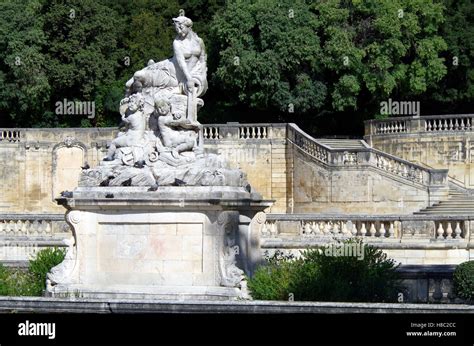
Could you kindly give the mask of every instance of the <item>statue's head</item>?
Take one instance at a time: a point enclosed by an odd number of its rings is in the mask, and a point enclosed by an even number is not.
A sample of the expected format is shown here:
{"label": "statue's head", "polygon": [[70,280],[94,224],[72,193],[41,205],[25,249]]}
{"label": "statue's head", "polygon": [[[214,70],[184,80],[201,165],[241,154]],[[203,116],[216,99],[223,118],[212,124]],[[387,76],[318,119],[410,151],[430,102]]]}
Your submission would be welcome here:
{"label": "statue's head", "polygon": [[180,17],[173,18],[173,20],[177,34],[181,37],[183,38],[187,36],[187,35],[191,30],[193,24],[192,20],[184,16],[178,16]]}
{"label": "statue's head", "polygon": [[130,111],[134,112],[138,110],[142,110],[144,109],[144,105],[145,103],[143,97],[142,97],[138,94],[132,94],[128,99],[128,107]]}
{"label": "statue's head", "polygon": [[171,109],[171,105],[169,101],[165,99],[159,99],[155,101],[155,107],[157,110],[159,115],[166,115],[170,113]]}

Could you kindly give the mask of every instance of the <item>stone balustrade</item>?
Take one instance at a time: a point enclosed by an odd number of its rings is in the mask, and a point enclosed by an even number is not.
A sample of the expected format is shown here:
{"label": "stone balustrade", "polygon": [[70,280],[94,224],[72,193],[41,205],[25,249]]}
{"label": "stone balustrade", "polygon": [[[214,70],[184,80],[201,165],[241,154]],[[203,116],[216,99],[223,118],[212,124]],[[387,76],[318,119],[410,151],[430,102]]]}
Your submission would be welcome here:
{"label": "stone balustrade", "polygon": [[64,239],[71,237],[71,230],[68,224],[65,222],[64,215],[48,214],[0,214],[0,263],[9,266],[22,267],[28,265],[28,261],[33,257],[42,249],[50,247],[65,247]]}
{"label": "stone balustrade", "polygon": [[64,220],[64,215],[48,215],[42,214],[38,215],[30,214],[0,214],[0,240],[6,238],[31,237],[52,237],[56,234],[60,233],[69,232],[69,227]]}
{"label": "stone balustrade", "polygon": [[[224,124],[203,124],[203,136],[204,140],[219,140],[223,139],[246,140],[267,140],[277,138],[285,138],[286,127],[287,123],[275,124],[266,123],[258,124],[241,124],[237,122],[231,122]],[[278,129],[281,131],[274,131],[274,129]]]}
{"label": "stone balustrade", "polygon": [[22,131],[18,129],[0,129],[0,142],[20,142],[22,137]]}
{"label": "stone balustrade", "polygon": [[395,120],[397,121],[375,123],[375,130],[376,134],[384,134],[399,133],[403,133],[407,132],[407,124],[405,120]]}
{"label": "stone balustrade", "polygon": [[301,240],[309,239],[322,240],[326,239],[358,237],[379,242],[408,241],[425,239],[426,241],[447,242],[453,241],[458,242],[469,242],[470,229],[474,224],[474,216],[459,216],[454,217],[444,216],[384,215],[376,216],[346,215],[279,214],[268,214],[267,219],[261,230],[261,234],[265,238],[289,237],[294,240],[296,236]]}
{"label": "stone balustrade", "polygon": [[460,114],[456,115],[440,115],[416,117],[391,117],[386,119],[376,120],[370,120],[365,122],[365,135],[368,136],[376,135],[399,134],[422,133],[428,132],[437,133],[463,131],[473,131],[474,114]]}
{"label": "stone balustrade", "polygon": [[363,166],[370,166],[374,168],[396,176],[405,180],[424,185],[434,185],[438,186],[447,184],[447,174],[448,170],[438,169],[429,169],[411,162],[375,149],[369,147],[365,148],[347,150],[345,149],[332,149],[320,143],[315,139],[302,131],[295,124],[288,124],[288,140],[307,154],[311,156],[318,161],[331,166],[352,166],[356,165]]}
{"label": "stone balustrade", "polygon": [[[449,167],[449,180],[466,189],[474,189],[473,153],[474,131],[474,114],[461,114],[457,115],[448,115],[396,118],[391,118],[380,120],[365,121],[365,140],[370,146],[384,152],[409,161],[419,163],[426,167],[441,169]],[[406,125],[401,126],[406,130],[399,131],[401,121]],[[388,130],[397,128],[398,130]]]}

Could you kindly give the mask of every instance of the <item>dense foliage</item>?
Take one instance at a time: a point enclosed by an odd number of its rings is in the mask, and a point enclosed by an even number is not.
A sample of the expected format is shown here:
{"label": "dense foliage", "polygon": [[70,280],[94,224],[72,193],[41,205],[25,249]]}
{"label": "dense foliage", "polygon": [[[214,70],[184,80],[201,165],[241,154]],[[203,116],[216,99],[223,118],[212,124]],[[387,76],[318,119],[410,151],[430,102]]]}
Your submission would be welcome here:
{"label": "dense foliage", "polygon": [[271,260],[265,265],[258,268],[255,274],[249,281],[248,286],[254,299],[273,300],[317,301],[376,302],[396,302],[399,293],[403,293],[403,289],[393,260],[389,259],[381,250],[370,246],[362,246],[359,241],[351,240],[346,240],[339,245],[344,246],[360,245],[364,255],[360,257],[354,256],[342,256],[329,254],[324,250],[315,249],[304,251],[300,259],[282,259],[277,262]]}
{"label": "dense foliage", "polygon": [[28,271],[20,268],[7,268],[0,264],[0,296],[41,296],[46,288],[46,275],[52,268],[62,262],[66,253],[63,249],[53,248],[48,248],[37,252],[35,259],[30,260]]}
{"label": "dense foliage", "polygon": [[465,299],[469,301],[474,301],[474,261],[468,261],[463,263],[462,263],[456,267],[453,277],[453,281],[455,293],[461,298]]}
{"label": "dense foliage", "polygon": [[[246,1],[204,0],[4,0],[0,4],[0,126],[35,127],[100,126],[117,125],[119,118],[117,108],[124,91],[124,82],[151,59],[159,61],[172,55],[171,44],[174,35],[171,18],[182,13],[193,19],[195,31],[204,39],[207,47],[210,85],[200,117],[203,122],[250,121],[293,121],[318,134],[341,133],[361,134],[362,119],[372,118],[380,114],[380,102],[388,99],[421,101],[421,113],[465,112],[472,111],[474,96],[474,6],[470,0],[329,0],[325,1],[261,0]],[[65,99],[72,101],[94,101],[96,109],[95,117],[55,114],[55,104]]]}

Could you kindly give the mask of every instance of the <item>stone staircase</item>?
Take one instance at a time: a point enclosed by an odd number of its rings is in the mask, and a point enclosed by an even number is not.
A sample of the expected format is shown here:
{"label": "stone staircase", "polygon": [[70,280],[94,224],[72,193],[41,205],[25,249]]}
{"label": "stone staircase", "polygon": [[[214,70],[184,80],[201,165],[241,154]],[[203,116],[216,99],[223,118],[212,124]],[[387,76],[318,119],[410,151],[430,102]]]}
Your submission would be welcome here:
{"label": "stone staircase", "polygon": [[316,139],[316,142],[323,145],[328,147],[331,149],[340,149],[338,150],[345,149],[351,150],[354,149],[360,149],[369,148],[369,146],[364,140],[354,139],[347,139],[327,138],[318,138],[320,139]]}
{"label": "stone staircase", "polygon": [[449,197],[445,200],[426,208],[414,213],[416,215],[470,215],[474,215],[474,196],[470,194],[468,190],[464,190],[450,185]]}

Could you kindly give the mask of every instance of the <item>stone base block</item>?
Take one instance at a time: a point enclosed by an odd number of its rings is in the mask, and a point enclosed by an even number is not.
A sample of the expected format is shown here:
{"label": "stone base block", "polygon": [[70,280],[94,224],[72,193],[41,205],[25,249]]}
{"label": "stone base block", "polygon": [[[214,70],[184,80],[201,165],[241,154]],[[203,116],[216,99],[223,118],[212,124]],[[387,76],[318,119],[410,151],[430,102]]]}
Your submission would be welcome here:
{"label": "stone base block", "polygon": [[[133,189],[107,187],[107,193],[101,188],[77,191],[73,198],[64,199],[60,202],[69,209],[66,218],[73,230],[74,239],[70,240],[66,260],[48,274],[48,294],[90,297],[106,297],[176,299],[232,299],[246,296],[245,275],[251,276],[254,268],[260,260],[259,242],[260,228],[265,219],[262,212],[269,204],[254,198],[245,189],[224,187],[222,191],[214,187],[168,187],[151,192]],[[217,199],[216,195],[225,193],[226,199]],[[104,193],[112,194],[113,198],[103,198]]]}

